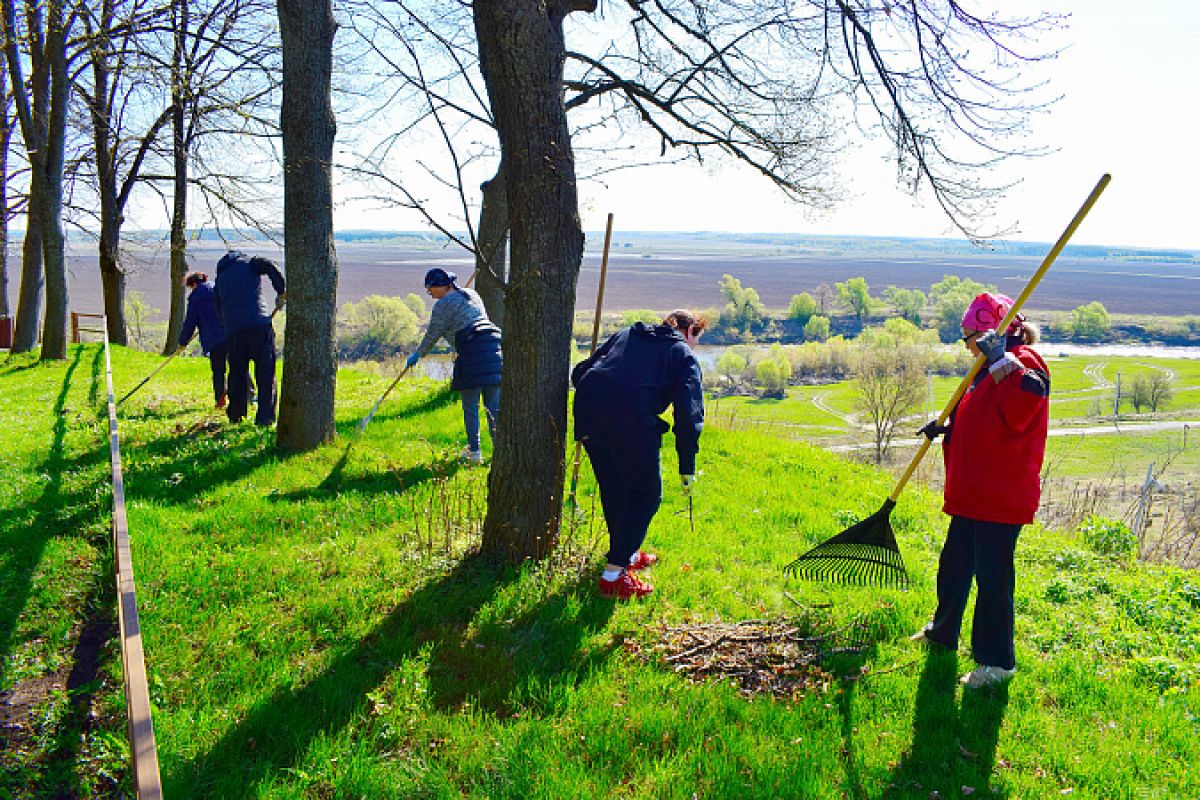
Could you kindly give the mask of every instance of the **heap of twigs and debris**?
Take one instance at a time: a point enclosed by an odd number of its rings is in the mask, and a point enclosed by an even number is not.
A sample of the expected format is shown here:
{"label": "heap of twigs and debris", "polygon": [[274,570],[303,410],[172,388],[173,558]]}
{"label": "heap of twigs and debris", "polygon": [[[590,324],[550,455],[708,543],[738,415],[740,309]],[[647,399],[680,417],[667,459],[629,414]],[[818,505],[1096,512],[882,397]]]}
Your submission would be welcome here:
{"label": "heap of twigs and debris", "polygon": [[836,654],[859,654],[866,650],[870,642],[866,623],[856,620],[831,633],[814,633],[812,618],[805,616],[798,618],[764,619],[665,626],[654,648],[665,665],[696,682],[726,681],[736,684],[742,694],[793,697],[812,691],[826,692],[837,678],[821,666],[824,659]]}

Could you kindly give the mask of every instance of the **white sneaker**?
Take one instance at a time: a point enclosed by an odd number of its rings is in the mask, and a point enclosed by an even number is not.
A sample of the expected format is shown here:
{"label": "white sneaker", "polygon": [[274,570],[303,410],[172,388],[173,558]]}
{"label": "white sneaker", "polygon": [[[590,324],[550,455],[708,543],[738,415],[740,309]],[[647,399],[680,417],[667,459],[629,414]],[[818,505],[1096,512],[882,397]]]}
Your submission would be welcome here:
{"label": "white sneaker", "polygon": [[459,459],[467,463],[474,465],[479,465],[483,463],[483,455],[481,450],[473,450],[468,447],[461,452]]}
{"label": "white sneaker", "polygon": [[1004,682],[1012,678],[1015,673],[1015,669],[1007,669],[996,666],[980,665],[976,669],[962,677],[960,681],[966,688],[975,689]]}

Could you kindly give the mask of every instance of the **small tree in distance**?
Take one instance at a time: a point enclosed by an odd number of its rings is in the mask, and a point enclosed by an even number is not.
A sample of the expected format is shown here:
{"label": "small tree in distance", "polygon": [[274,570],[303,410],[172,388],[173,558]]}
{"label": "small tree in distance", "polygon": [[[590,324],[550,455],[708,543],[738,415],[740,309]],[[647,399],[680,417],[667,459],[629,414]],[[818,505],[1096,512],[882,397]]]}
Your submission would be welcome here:
{"label": "small tree in distance", "polygon": [[742,286],[741,281],[726,273],[720,283],[721,291],[727,302],[720,316],[720,325],[731,333],[743,336],[748,336],[763,325],[766,315],[766,310],[755,289]]}
{"label": "small tree in distance", "polygon": [[1072,311],[1071,330],[1074,337],[1086,339],[1098,339],[1104,337],[1111,328],[1111,324],[1108,312],[1104,305],[1098,301],[1093,302],[1076,308]]}
{"label": "small tree in distance", "polygon": [[830,321],[828,317],[818,315],[811,317],[804,327],[804,337],[805,341],[809,341],[824,342],[830,337]]}
{"label": "small tree in distance", "polygon": [[884,298],[896,311],[902,317],[915,324],[920,325],[927,301],[926,295],[918,289],[904,289],[890,285],[884,292]]}
{"label": "small tree in distance", "polygon": [[855,315],[860,324],[871,314],[876,304],[869,294],[869,287],[864,277],[854,277],[843,283],[835,284],[839,302]]}
{"label": "small tree in distance", "polygon": [[805,292],[792,296],[788,312],[788,317],[803,326],[818,312],[818,303],[809,292]]}

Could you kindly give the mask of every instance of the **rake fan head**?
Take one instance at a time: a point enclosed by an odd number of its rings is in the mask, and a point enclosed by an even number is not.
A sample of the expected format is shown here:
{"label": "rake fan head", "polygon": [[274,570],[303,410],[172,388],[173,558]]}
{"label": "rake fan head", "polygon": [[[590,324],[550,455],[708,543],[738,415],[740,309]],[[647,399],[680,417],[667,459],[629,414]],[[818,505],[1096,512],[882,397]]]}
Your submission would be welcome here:
{"label": "rake fan head", "polygon": [[908,578],[890,522],[890,514],[896,503],[889,497],[879,511],[800,556],[784,567],[784,573],[816,580],[827,580],[851,584],[908,587]]}

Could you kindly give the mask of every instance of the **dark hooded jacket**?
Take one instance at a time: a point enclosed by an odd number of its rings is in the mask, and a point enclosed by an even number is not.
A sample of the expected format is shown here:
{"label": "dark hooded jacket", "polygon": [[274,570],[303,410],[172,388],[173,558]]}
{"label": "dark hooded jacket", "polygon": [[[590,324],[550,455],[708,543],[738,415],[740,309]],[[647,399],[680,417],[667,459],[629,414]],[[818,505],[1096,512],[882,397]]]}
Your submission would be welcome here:
{"label": "dark hooded jacket", "polygon": [[269,324],[271,320],[270,312],[262,292],[262,275],[268,277],[277,295],[285,292],[285,279],[273,261],[258,256],[250,257],[240,251],[231,251],[220,259],[217,266],[215,304],[224,326],[227,336],[252,327]]}
{"label": "dark hooded jacket", "polygon": [[188,295],[186,315],[178,342],[182,347],[189,342],[198,327],[201,347],[206,355],[225,341],[226,335],[220,318],[215,307],[215,286],[210,280],[196,285]]}
{"label": "dark hooded jacket", "polygon": [[648,326],[640,322],[613,335],[591,356],[573,368],[571,379],[576,391],[574,405],[575,437],[578,441],[592,436],[626,443],[633,447],[650,446],[660,448],[662,435],[671,428],[660,416],[669,405],[673,406],[674,429],[680,474],[695,474],[695,460],[704,417],[701,369],[694,353],[678,331],[667,325]]}
{"label": "dark hooded jacket", "polygon": [[451,388],[456,391],[501,384],[503,357],[501,343],[501,329],[483,317],[456,332],[454,345],[457,355],[454,363]]}

